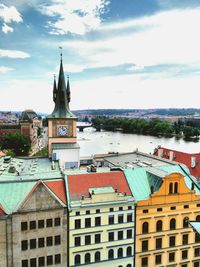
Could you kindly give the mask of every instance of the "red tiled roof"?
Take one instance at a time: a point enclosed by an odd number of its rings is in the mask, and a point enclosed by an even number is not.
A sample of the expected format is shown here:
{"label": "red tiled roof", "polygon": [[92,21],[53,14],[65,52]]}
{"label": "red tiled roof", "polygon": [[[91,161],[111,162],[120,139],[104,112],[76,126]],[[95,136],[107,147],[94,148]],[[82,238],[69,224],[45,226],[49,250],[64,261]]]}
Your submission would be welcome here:
{"label": "red tiled roof", "polygon": [[63,180],[59,180],[57,181],[46,181],[44,182],[53,193],[55,193],[58,198],[62,200],[65,204],[67,203],[66,199],[66,195],[65,184]]}
{"label": "red tiled roof", "polygon": [[131,195],[131,192],[129,188],[128,184],[124,175],[122,172],[111,172],[107,173],[93,173],[74,175],[69,175],[68,178],[68,183],[70,198],[72,200],[77,200],[81,199],[81,196],[89,197],[89,188],[94,188],[107,187],[109,186],[114,188],[112,189],[117,189],[118,192],[125,193],[128,195]]}
{"label": "red tiled roof", "polygon": [[0,205],[0,215],[2,215],[6,214],[1,204]]}
{"label": "red tiled roof", "polygon": [[[163,154],[162,158],[169,159],[169,155],[170,151],[174,152],[174,156],[173,161],[175,161],[184,164],[189,168],[191,175],[197,178],[200,178],[200,153],[194,153],[192,154],[179,151],[162,147],[158,148],[161,149],[163,149]],[[191,157],[195,157],[196,161],[196,166],[192,168],[191,165]],[[154,155],[158,156],[158,149],[156,149],[154,153]]]}

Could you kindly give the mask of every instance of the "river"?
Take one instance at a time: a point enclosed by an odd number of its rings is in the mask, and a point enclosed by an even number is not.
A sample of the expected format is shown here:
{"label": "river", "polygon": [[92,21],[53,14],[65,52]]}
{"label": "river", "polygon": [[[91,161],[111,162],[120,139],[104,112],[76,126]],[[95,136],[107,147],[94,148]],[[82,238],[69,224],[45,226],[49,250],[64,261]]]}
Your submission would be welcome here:
{"label": "river", "polygon": [[176,150],[191,153],[200,153],[200,142],[188,142],[181,139],[177,140],[173,137],[174,138],[166,138],[162,137],[160,138],[152,136],[148,136],[133,134],[124,134],[120,132],[107,132],[109,131],[96,132],[94,128],[87,128],[82,132],[78,132],[78,142],[80,146],[80,156],[90,156],[94,154],[98,154],[112,152],[131,152],[137,149],[142,152],[153,153],[154,149],[159,145]]}

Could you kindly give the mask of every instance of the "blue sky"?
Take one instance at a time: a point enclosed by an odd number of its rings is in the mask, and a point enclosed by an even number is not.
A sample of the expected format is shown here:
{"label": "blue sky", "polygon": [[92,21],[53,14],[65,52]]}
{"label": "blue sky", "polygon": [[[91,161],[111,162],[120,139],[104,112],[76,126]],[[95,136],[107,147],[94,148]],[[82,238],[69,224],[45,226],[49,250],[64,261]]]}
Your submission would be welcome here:
{"label": "blue sky", "polygon": [[200,107],[200,35],[199,31],[200,19],[200,0],[194,0],[51,0],[47,1],[37,0],[1,0],[0,7],[0,110],[22,110],[29,108],[51,114],[53,107],[52,92],[53,78],[54,74],[58,75],[59,59],[59,47],[63,46],[63,60],[66,77],[69,73],[72,94],[71,109],[104,108],[151,108]]}

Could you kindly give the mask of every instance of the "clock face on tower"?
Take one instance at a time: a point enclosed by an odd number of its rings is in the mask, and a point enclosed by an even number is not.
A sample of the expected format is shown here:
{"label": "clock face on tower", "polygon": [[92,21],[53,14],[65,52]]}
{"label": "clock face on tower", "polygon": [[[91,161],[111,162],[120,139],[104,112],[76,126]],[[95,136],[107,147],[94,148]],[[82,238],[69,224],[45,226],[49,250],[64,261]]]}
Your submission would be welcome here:
{"label": "clock face on tower", "polygon": [[61,125],[62,126],[58,126],[57,131],[57,135],[60,136],[67,136],[68,134],[68,128],[65,124],[65,126]]}

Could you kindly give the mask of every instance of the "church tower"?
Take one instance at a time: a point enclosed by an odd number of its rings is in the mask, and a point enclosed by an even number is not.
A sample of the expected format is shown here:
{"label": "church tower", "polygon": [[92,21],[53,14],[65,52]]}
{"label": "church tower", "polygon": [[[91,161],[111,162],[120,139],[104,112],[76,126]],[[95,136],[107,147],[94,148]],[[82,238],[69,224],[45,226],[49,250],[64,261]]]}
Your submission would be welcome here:
{"label": "church tower", "polygon": [[62,54],[61,52],[60,68],[59,73],[58,82],[56,85],[56,80],[54,76],[53,93],[53,99],[55,106],[52,114],[48,116],[48,148],[49,156],[54,160],[59,160],[60,165],[63,169],[70,168],[79,167],[80,163],[80,158],[79,154],[80,148],[77,142],[77,129],[76,127],[77,119],[74,114],[70,110],[69,106],[70,100],[70,88],[69,77],[68,77],[66,86],[64,73],[62,59]]}

